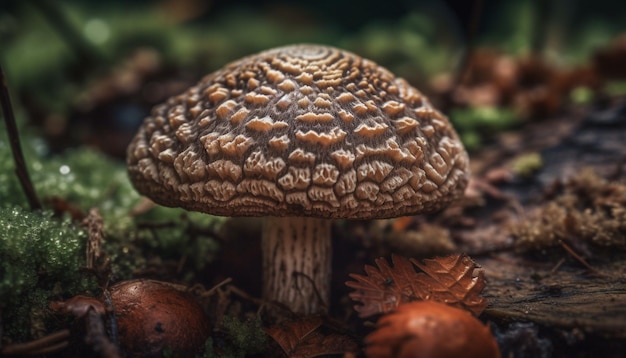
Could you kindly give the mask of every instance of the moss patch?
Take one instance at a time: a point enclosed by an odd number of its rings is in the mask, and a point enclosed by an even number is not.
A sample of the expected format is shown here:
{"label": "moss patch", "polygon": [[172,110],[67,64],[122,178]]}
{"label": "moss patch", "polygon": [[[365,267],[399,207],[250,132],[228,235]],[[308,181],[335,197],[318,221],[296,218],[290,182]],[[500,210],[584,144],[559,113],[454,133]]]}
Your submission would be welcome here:
{"label": "moss patch", "polygon": [[8,208],[0,208],[0,307],[2,311],[5,334],[16,339],[24,339],[37,334],[33,331],[43,327],[48,299],[54,296],[69,295],[87,291],[96,287],[79,269],[84,265],[84,252],[85,234],[83,230],[72,225],[69,220],[55,220],[50,212],[29,212],[17,206]]}

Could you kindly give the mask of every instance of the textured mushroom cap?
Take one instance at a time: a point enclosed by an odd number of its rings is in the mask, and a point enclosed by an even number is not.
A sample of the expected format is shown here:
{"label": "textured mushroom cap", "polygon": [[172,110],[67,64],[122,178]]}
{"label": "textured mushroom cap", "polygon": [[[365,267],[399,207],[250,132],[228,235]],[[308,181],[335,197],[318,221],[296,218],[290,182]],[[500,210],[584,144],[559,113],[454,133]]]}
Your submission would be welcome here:
{"label": "textured mushroom cap", "polygon": [[129,146],[127,163],[130,177],[137,190],[160,204],[223,216],[311,216],[325,218],[351,218],[366,219],[391,217],[436,211],[447,205],[462,193],[468,178],[468,155],[447,118],[434,108],[420,92],[382,67],[357,55],[331,47],[314,45],[295,45],[273,49],[236,61],[209,75],[185,92],[154,108]]}

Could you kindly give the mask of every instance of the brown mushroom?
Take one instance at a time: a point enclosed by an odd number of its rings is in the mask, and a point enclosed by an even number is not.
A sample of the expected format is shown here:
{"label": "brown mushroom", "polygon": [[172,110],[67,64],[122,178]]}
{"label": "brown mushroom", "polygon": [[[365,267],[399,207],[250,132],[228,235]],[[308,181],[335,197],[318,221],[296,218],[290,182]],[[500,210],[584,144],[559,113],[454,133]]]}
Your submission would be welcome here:
{"label": "brown mushroom", "polygon": [[[167,282],[143,279],[116,282],[98,298],[79,295],[64,301],[54,301],[50,303],[51,311],[63,314],[69,314],[85,320],[83,328],[84,342],[89,350],[104,357],[118,357],[118,347],[110,341],[108,334],[114,333],[124,357],[162,357],[164,352],[168,350],[171,357],[190,357],[201,351],[210,334],[210,323],[208,317],[194,296],[182,287]],[[117,328],[107,333],[102,317],[110,317],[109,326]],[[46,340],[38,344],[50,342]]]}
{"label": "brown mushroom", "polygon": [[469,358],[500,358],[500,353],[497,343],[488,326],[484,325],[467,311],[449,306],[443,303],[432,301],[418,301],[399,305],[395,311],[384,316],[377,322],[377,329],[365,338],[366,347],[365,352],[368,358],[389,357],[406,358],[415,357],[444,358],[464,357]]}
{"label": "brown mushroom", "polygon": [[266,216],[262,237],[264,297],[286,304],[294,311],[306,313],[324,311],[328,305],[331,264],[330,219],[377,219],[437,211],[458,197],[467,183],[468,156],[447,118],[434,108],[420,92],[375,63],[351,53],[331,47],[315,45],[295,45],[273,49],[236,61],[209,75],[185,92],[154,108],[128,148],[128,167],[131,179],[138,191],[160,204],[225,216]]}
{"label": "brown mushroom", "polygon": [[209,321],[207,316],[196,300],[194,296],[189,293],[175,288],[166,282],[151,280],[132,280],[120,282],[110,287],[109,291],[112,308],[114,312],[119,333],[119,343],[126,357],[162,357],[165,349],[170,350],[172,357],[188,357],[193,356],[204,348],[204,344],[210,333]]}

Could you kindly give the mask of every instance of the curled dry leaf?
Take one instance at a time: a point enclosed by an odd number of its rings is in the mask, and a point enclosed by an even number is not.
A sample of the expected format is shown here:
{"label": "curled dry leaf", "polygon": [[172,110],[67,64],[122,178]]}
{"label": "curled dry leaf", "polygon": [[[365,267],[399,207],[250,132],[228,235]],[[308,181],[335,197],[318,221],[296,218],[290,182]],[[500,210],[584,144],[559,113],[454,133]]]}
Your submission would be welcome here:
{"label": "curled dry leaf", "polygon": [[322,319],[317,316],[309,315],[297,320],[286,323],[282,325],[274,326],[265,329],[265,332],[277,342],[284,352],[290,358],[297,358],[316,357],[324,355],[338,354],[357,351],[357,343],[349,336],[337,333],[332,333],[325,334],[322,330]]}
{"label": "curled dry leaf", "polygon": [[[481,270],[474,276],[475,270],[478,266],[465,254],[459,254],[425,260],[421,262],[396,255],[392,255],[392,266],[383,258],[375,259],[376,267],[365,264],[366,275],[349,274],[354,281],[347,281],[345,285],[356,290],[349,294],[350,298],[362,304],[354,307],[361,317],[367,317],[377,314],[390,312],[396,308],[402,303],[423,300],[431,300],[440,302],[469,311],[475,315],[479,315],[487,305],[486,300],[479,295],[485,286],[484,274]],[[415,267],[419,268],[423,272],[416,272]]]}

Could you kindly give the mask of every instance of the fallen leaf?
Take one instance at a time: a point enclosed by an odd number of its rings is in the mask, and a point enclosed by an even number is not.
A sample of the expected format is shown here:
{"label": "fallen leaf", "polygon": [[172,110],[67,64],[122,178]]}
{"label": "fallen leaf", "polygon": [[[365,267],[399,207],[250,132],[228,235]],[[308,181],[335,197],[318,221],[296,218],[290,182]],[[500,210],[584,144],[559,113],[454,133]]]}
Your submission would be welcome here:
{"label": "fallen leaf", "polygon": [[303,358],[316,357],[324,355],[338,354],[357,351],[357,343],[350,337],[346,335],[332,332],[327,334],[321,331],[323,320],[317,316],[307,316],[300,319],[279,325],[270,327],[265,329],[266,333],[276,341],[289,358]]}
{"label": "fallen leaf", "polygon": [[[373,315],[393,311],[400,303],[422,300],[431,300],[444,303],[470,311],[475,315],[479,315],[483,311],[487,304],[486,300],[479,296],[485,285],[484,277],[481,270],[475,277],[474,272],[477,266],[467,255],[457,255],[449,256],[426,260],[422,263],[414,259],[409,259],[396,255],[392,255],[393,267],[383,258],[375,260],[376,266],[365,265],[366,275],[352,274],[348,275],[356,281],[347,281],[345,285],[356,290],[349,294],[350,298],[362,304],[354,307],[361,317],[368,317]],[[423,271],[417,273],[416,267]]]}
{"label": "fallen leaf", "polygon": [[485,286],[484,273],[480,270],[475,277],[474,272],[478,266],[468,255],[452,255],[445,257],[440,257],[433,259],[428,259],[421,263],[414,259],[410,260],[413,264],[422,270],[423,274],[418,275],[419,286],[424,290],[421,292],[428,292],[427,296],[421,296],[421,300],[432,300],[445,303],[449,305],[467,310],[478,316],[485,309],[487,302],[484,297],[479,296]]}

